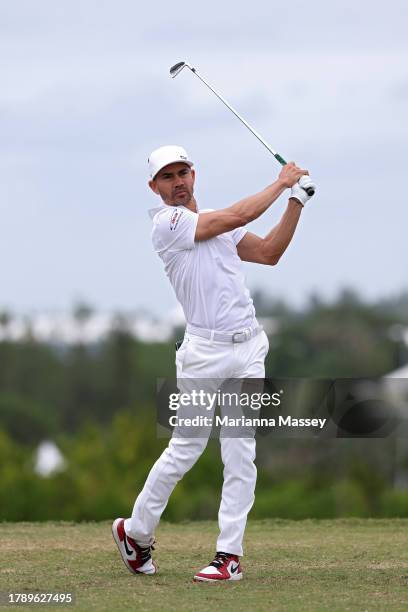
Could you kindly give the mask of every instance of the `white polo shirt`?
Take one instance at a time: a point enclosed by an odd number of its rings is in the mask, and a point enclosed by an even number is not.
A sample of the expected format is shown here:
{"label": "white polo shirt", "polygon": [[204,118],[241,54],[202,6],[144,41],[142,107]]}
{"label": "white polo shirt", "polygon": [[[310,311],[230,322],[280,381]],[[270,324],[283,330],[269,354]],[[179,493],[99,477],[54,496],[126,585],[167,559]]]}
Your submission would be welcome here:
{"label": "white polo shirt", "polygon": [[238,255],[236,246],[248,231],[242,227],[203,241],[194,240],[199,215],[213,210],[209,209],[195,213],[183,206],[169,206],[164,204],[148,211],[153,219],[152,240],[155,250],[163,261],[166,272],[184,312],[187,323],[200,328],[221,331],[236,331],[250,327],[254,323],[255,311],[251,297],[245,283],[241,260]]}

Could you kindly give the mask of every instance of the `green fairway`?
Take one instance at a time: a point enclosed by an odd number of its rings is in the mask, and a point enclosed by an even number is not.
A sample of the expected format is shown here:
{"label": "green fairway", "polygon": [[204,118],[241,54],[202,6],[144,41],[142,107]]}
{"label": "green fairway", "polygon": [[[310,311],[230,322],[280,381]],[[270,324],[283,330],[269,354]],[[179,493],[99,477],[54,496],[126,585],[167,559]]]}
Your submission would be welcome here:
{"label": "green fairway", "polygon": [[350,610],[408,610],[408,519],[381,520],[359,519],[287,521],[279,520],[249,521],[246,537],[246,553],[243,559],[244,578],[241,582],[218,584],[197,584],[192,582],[193,573],[207,563],[213,555],[218,526],[213,521],[179,524],[162,523],[156,535],[157,542],[154,556],[160,568],[157,576],[132,576],[124,566],[111,536],[110,523],[71,524],[67,523],[0,523],[0,591],[75,591],[76,605],[64,609],[87,610],[191,610],[195,612],[213,610],[280,610],[284,611],[299,610],[321,611]]}

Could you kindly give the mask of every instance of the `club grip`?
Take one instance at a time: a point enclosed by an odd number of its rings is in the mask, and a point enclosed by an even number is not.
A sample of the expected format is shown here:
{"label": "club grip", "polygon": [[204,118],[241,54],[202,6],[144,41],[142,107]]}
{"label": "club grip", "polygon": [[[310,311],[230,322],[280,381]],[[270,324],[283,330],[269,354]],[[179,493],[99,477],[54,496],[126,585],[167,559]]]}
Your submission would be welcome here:
{"label": "club grip", "polygon": [[308,187],[310,188],[305,189],[306,192],[310,197],[314,195],[315,191],[316,190],[312,187]]}

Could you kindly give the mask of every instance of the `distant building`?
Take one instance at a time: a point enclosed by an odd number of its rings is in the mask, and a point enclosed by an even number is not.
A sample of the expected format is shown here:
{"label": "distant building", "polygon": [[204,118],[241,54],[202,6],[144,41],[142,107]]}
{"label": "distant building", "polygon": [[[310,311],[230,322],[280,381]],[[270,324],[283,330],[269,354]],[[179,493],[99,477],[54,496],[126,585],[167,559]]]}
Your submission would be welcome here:
{"label": "distant building", "polygon": [[66,462],[61,452],[57,446],[53,441],[46,440],[40,443],[35,453],[35,462],[34,469],[37,474],[44,477],[48,477],[59,471],[63,470],[66,466]]}
{"label": "distant building", "polygon": [[[29,337],[37,341],[52,344],[72,344],[79,343],[90,344],[102,341],[115,329],[122,329],[138,340],[149,343],[158,342],[166,342],[173,339],[176,331],[185,326],[185,319],[181,306],[177,306],[164,317],[160,319],[145,313],[135,312],[108,313],[89,311],[86,316],[78,317],[75,313],[61,312],[44,312],[27,315],[13,315],[7,322],[0,326],[0,340],[19,341]],[[258,318],[268,335],[272,335],[276,330],[276,319],[269,317]]]}

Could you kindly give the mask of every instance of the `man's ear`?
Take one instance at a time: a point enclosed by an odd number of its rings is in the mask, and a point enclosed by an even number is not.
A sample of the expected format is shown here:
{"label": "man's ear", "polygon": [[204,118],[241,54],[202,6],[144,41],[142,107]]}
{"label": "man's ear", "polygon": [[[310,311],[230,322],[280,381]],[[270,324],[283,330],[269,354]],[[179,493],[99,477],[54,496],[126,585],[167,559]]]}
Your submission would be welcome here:
{"label": "man's ear", "polygon": [[156,182],[155,180],[151,179],[148,183],[149,187],[151,188],[154,193],[159,194],[159,193]]}
{"label": "man's ear", "polygon": [[195,169],[193,168],[191,168],[191,172],[194,182],[195,180],[196,175],[195,173]]}

